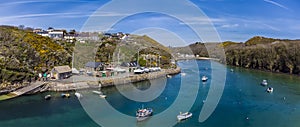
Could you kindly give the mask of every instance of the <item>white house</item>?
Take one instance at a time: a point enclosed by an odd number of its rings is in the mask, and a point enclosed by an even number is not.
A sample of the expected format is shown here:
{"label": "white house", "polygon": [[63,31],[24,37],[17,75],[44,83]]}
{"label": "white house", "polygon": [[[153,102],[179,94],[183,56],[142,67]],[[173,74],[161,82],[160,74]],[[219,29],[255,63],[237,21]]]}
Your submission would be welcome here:
{"label": "white house", "polygon": [[49,32],[49,37],[52,38],[59,39],[63,39],[64,37],[64,33],[66,33],[62,30],[54,30]]}

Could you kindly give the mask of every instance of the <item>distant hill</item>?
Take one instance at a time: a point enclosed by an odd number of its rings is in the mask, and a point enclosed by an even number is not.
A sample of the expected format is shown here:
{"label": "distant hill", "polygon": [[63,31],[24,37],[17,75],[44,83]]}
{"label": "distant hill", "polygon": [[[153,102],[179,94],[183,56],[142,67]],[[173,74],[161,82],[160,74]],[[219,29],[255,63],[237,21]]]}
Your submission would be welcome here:
{"label": "distant hill", "polygon": [[298,51],[300,48],[300,40],[276,39],[261,37],[254,37],[245,42],[245,44],[237,45],[234,47],[229,47],[225,48],[227,60],[227,64],[230,65],[248,68],[263,70],[274,72],[280,72],[294,74],[300,74],[300,52]]}
{"label": "distant hill", "polygon": [[66,44],[63,42],[56,42],[50,38],[41,36],[31,32],[32,31],[21,30],[16,27],[8,26],[0,26],[0,83],[5,82],[20,82],[28,80],[33,77],[36,76],[36,72],[40,72],[51,69],[53,66],[60,65],[69,65],[71,60],[70,52],[66,50],[68,48],[59,44]]}
{"label": "distant hill", "polygon": [[172,50],[173,54],[177,55],[178,53],[182,54],[197,55],[201,56],[202,57],[208,57],[208,53],[206,48],[205,47],[204,43],[199,42],[195,42],[197,43],[194,43],[184,47],[171,47],[170,49]]}
{"label": "distant hill", "polygon": [[247,46],[255,45],[260,44],[266,44],[271,43],[277,41],[279,41],[279,39],[268,38],[260,36],[256,36],[246,41],[245,44]]}
{"label": "distant hill", "polygon": [[[256,69],[274,72],[280,72],[300,75],[300,52],[298,51],[300,48],[300,40],[278,39],[268,38],[259,36],[255,36],[244,43],[233,42],[229,41],[219,44],[219,46],[224,48],[226,56],[226,61],[222,61],[229,65],[247,68]],[[204,43],[198,42],[185,47],[180,47],[172,48],[172,50],[175,54],[178,53],[187,53],[201,56],[206,57],[208,56]],[[217,51],[218,50],[212,51],[211,50],[212,54]],[[205,45],[210,46],[210,42]],[[214,57],[213,55],[208,57]],[[193,52],[188,52],[190,50]]]}

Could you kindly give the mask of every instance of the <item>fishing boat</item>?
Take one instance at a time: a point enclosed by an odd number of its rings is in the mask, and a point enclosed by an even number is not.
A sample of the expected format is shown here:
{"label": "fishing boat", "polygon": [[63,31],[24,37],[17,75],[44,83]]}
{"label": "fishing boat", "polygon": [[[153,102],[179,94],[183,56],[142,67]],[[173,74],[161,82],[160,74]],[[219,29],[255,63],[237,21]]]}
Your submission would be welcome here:
{"label": "fishing boat", "polygon": [[46,100],[50,100],[51,99],[51,95],[47,95],[43,98]]}
{"label": "fishing boat", "polygon": [[173,77],[170,75],[165,76],[168,78],[169,78]]}
{"label": "fishing boat", "polygon": [[70,94],[68,93],[62,93],[61,96],[63,98],[69,98],[70,96]]}
{"label": "fishing boat", "polygon": [[268,85],[267,80],[263,80],[261,83],[262,86],[267,86]]}
{"label": "fishing boat", "polygon": [[265,90],[269,93],[272,93],[273,92],[273,88],[272,87],[269,87]]}
{"label": "fishing boat", "polygon": [[79,99],[83,97],[83,95],[81,93],[75,92],[75,96]]}
{"label": "fishing boat", "polygon": [[186,73],[181,73],[182,76],[186,76]]}
{"label": "fishing boat", "polygon": [[145,120],[151,116],[152,116],[153,112],[154,111],[150,108],[141,108],[143,109],[139,109],[136,113],[136,117],[138,122],[141,121]]}
{"label": "fishing boat", "polygon": [[178,115],[177,114],[177,118],[179,121],[188,119],[188,118],[192,117],[192,113],[188,112],[184,113],[179,112],[181,113]]}
{"label": "fishing boat", "polygon": [[201,80],[204,82],[206,82],[208,79],[208,77],[206,76],[202,76]]}

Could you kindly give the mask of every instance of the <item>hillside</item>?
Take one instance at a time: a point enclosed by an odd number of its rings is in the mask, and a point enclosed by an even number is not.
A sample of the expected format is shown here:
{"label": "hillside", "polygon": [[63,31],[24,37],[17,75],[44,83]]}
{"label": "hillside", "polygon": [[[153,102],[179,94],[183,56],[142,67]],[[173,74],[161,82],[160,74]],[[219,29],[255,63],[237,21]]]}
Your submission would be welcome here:
{"label": "hillside", "polygon": [[[154,66],[158,64],[159,63],[154,62],[150,63],[150,59],[154,59],[160,57],[160,61],[162,66],[168,66],[170,63],[171,55],[170,50],[166,47],[157,42],[151,38],[145,35],[143,36],[133,35],[129,35],[125,40],[115,39],[104,39],[99,45],[99,47],[96,54],[96,61],[101,62],[109,63],[118,61],[118,54],[119,56],[119,62],[126,62],[135,61],[137,60],[137,56],[138,54],[140,59],[139,61],[142,66],[147,66],[142,63],[149,63],[148,66]],[[147,59],[146,55],[148,55]],[[152,58],[149,57],[154,57]]]}
{"label": "hillside", "polygon": [[[240,43],[228,41],[222,43],[217,45],[224,48],[226,56],[226,61],[222,61],[228,65],[229,65],[247,68],[256,69],[274,72],[279,72],[300,75],[300,52],[298,51],[300,48],[300,40],[277,39],[255,36],[244,43]],[[181,53],[198,55],[204,57],[208,56],[204,43],[198,42],[185,47],[180,47],[172,48],[173,53]],[[211,51],[212,55],[213,53],[219,50],[214,50],[216,51]],[[210,46],[210,43],[207,43],[206,46]],[[209,57],[217,58],[213,56],[209,56]]]}
{"label": "hillside", "polygon": [[274,72],[280,72],[294,74],[300,74],[300,52],[298,51],[300,48],[300,41],[294,40],[285,40],[266,38],[262,38],[258,39],[255,37],[246,42],[244,45],[235,45],[235,47],[229,47],[225,48],[226,50],[227,64],[230,65],[242,67],[262,70]]}
{"label": "hillside", "polygon": [[[63,42],[55,42],[51,39],[47,37],[43,37],[39,35],[33,33],[29,31],[21,30],[15,27],[7,26],[0,26],[0,82],[3,85],[3,81],[9,84],[11,83],[22,82],[30,79],[36,76],[37,72],[40,72],[48,70],[57,65],[69,65],[71,60],[70,51],[64,50],[68,47],[65,47],[59,44],[66,44]],[[5,87],[0,85],[0,90]]]}

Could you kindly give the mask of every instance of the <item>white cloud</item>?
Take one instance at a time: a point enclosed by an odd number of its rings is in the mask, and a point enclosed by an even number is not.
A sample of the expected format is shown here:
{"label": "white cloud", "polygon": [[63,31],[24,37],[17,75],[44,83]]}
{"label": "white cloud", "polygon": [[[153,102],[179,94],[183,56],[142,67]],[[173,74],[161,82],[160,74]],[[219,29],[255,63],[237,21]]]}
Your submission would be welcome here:
{"label": "white cloud", "polygon": [[92,16],[107,17],[120,17],[129,15],[130,14],[115,12],[101,12],[103,11],[99,12],[99,11],[93,14],[92,15]]}
{"label": "white cloud", "polygon": [[74,13],[45,13],[33,14],[17,15],[11,16],[1,17],[0,22],[0,23],[3,22],[14,21],[23,19],[28,18],[44,17],[54,16],[57,17],[80,17],[89,16],[81,13],[76,13],[76,12]]}
{"label": "white cloud", "polygon": [[226,24],[221,26],[223,28],[232,28],[239,27],[239,24]]}
{"label": "white cloud", "polygon": [[280,7],[284,9],[289,10],[289,8],[285,6],[274,1],[268,0],[263,0],[266,2],[274,5]]}
{"label": "white cloud", "polygon": [[184,25],[195,25],[200,24],[198,25],[208,24],[215,23],[224,22],[225,20],[226,19],[214,18],[198,17],[190,17],[188,18],[187,16],[186,20],[187,18],[187,22],[181,23],[179,24]]}

